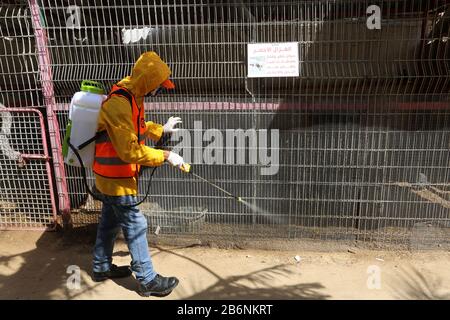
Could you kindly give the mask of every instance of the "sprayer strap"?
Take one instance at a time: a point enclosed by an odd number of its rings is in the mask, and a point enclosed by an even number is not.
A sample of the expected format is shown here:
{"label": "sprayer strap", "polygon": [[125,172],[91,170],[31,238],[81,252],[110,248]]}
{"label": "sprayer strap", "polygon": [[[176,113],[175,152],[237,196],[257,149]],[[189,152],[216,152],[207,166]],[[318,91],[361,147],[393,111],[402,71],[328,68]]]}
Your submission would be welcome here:
{"label": "sprayer strap", "polygon": [[[95,136],[89,139],[83,143],[78,146],[78,150],[82,149],[91,143],[99,139],[103,141],[100,142],[104,142],[108,141],[107,133],[106,130],[102,130],[104,131],[97,132]],[[132,104],[132,97],[130,93],[124,89],[119,89],[110,93],[110,97],[112,95],[117,95],[122,96],[127,99],[131,106]]]}
{"label": "sprayer strap", "polygon": [[97,140],[98,139],[102,138],[103,136],[107,135],[107,131],[105,130],[104,130],[96,133],[95,136],[87,140],[78,146],[78,150],[81,150],[88,145],[93,142]]}
{"label": "sprayer strap", "polygon": [[132,104],[132,96],[129,92],[124,89],[119,89],[110,93],[110,95],[118,95],[122,96],[128,100],[131,106]]}

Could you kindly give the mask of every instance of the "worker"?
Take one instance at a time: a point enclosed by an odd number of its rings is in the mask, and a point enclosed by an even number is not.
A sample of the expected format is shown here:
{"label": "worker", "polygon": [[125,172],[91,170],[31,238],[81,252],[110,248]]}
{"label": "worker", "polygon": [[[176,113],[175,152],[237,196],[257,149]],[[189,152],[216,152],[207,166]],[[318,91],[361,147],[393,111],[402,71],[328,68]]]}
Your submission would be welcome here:
{"label": "worker", "polygon": [[[175,86],[169,78],[171,71],[165,62],[154,52],[146,52],[135,62],[131,75],[126,77],[113,86],[107,98],[103,103],[99,115],[93,170],[95,174],[95,190],[102,202],[102,211],[98,227],[93,257],[93,280],[98,282],[111,278],[129,277],[133,272],[139,284],[138,293],[144,296],[167,296],[178,284],[179,280],[175,277],[164,277],[154,270],[148,247],[147,234],[147,220],[137,207],[131,206],[137,202],[138,173],[141,166],[159,167],[166,161],[172,165],[181,169],[184,164],[183,158],[174,152],[151,148],[144,144],[145,137],[157,142],[165,134],[169,134],[178,130],[175,126],[182,122],[179,117],[170,117],[166,124],[162,125],[144,119],[144,96],[154,96],[162,89],[173,89]],[[117,266],[112,263],[112,257],[114,242],[121,228],[131,255],[131,266]]]}

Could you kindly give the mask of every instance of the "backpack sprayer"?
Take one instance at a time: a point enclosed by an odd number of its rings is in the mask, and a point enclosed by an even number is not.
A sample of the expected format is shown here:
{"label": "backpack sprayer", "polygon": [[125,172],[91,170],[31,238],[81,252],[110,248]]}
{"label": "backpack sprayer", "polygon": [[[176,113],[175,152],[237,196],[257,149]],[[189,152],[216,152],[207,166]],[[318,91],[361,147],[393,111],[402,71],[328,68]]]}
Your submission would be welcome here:
{"label": "backpack sprayer", "polygon": [[[89,168],[93,166],[95,151],[95,142],[97,135],[97,126],[99,113],[102,104],[106,97],[101,84],[97,82],[88,80],[83,80],[81,86],[81,91],[77,92],[73,97],[70,104],[69,115],[69,121],[67,126],[62,148],[64,162],[68,165],[84,168]],[[246,203],[242,198],[234,195],[208,180],[192,172],[192,166],[189,164],[183,164],[180,168],[183,172],[188,173],[205,182],[240,202]],[[142,200],[134,204],[124,207],[134,207],[144,202],[148,197],[151,185],[152,178],[157,167],[154,167],[150,175],[145,196]],[[83,181],[89,194],[96,200],[105,201],[91,190],[87,182],[86,172],[82,170]],[[167,145],[170,140],[170,135],[164,135],[156,144],[155,148],[161,148]],[[140,174],[143,172],[146,167],[142,167]]]}

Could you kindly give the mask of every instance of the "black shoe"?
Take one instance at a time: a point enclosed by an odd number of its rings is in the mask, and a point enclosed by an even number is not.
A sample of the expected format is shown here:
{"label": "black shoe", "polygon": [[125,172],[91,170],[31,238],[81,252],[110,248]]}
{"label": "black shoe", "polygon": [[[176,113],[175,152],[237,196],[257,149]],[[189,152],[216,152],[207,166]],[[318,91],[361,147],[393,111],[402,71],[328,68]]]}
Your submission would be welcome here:
{"label": "black shoe", "polygon": [[145,285],[139,284],[139,294],[147,297],[151,296],[162,297],[169,295],[176,286],[178,285],[179,281],[176,277],[164,277],[158,274],[152,281]]}
{"label": "black shoe", "polygon": [[112,263],[110,270],[106,272],[94,272],[93,275],[93,280],[96,282],[100,282],[108,279],[115,278],[120,278],[127,277],[131,276],[132,272],[129,266],[121,266],[119,267],[113,264]]}

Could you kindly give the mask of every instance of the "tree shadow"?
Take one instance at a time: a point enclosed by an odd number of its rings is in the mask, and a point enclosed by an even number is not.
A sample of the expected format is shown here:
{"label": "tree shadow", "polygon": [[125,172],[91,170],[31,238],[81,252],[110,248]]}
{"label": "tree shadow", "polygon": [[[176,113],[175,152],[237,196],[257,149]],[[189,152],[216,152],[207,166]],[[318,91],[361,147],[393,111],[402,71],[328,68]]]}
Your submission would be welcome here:
{"label": "tree shadow", "polygon": [[450,288],[444,288],[442,282],[442,278],[432,278],[428,276],[414,267],[410,267],[408,268],[404,267],[399,270],[396,278],[393,282],[392,288],[394,295],[397,299],[410,300],[450,300]]}
{"label": "tree shadow", "polygon": [[[95,293],[98,289],[99,283],[91,284],[90,275],[86,270],[91,270],[91,261],[88,257],[92,251],[92,233],[93,225],[81,228],[77,228],[69,232],[44,232],[36,242],[36,248],[19,254],[5,255],[0,255],[0,266],[5,272],[0,273],[0,299],[59,299],[62,295],[62,299],[74,299],[89,292]],[[68,266],[78,266],[80,271],[80,288],[72,289],[67,285],[69,278],[73,273],[68,272]],[[12,275],[8,270],[15,271]]]}
{"label": "tree shadow", "polygon": [[[295,273],[290,269],[291,265],[282,264],[247,273],[243,275],[231,276],[223,278],[215,272],[203,264],[191,258],[176,253],[172,250],[164,249],[160,247],[156,247],[162,252],[168,253],[189,261],[199,266],[217,279],[215,283],[205,289],[200,289],[195,293],[190,296],[186,295],[185,299],[194,300],[200,299],[207,300],[215,299],[216,300],[223,300],[234,299],[238,300],[267,299],[326,299],[331,297],[319,291],[325,288],[321,283],[303,283],[292,285],[275,286],[271,283],[277,278],[288,278]],[[196,292],[196,283],[190,283]],[[181,287],[178,290],[184,291]]]}
{"label": "tree shadow", "polygon": [[[267,268],[253,272],[244,275],[227,277],[219,280],[215,283],[202,291],[187,297],[187,299],[202,299],[206,300],[211,299],[225,300],[232,299],[240,300],[263,299],[283,300],[288,299],[316,300],[329,298],[330,296],[319,292],[325,288],[321,283],[301,283],[293,285],[275,286],[270,284],[275,275],[287,276],[290,272],[285,265],[278,265],[273,267]],[[241,282],[248,282],[250,285],[245,284]],[[260,286],[255,289],[255,285]]]}

